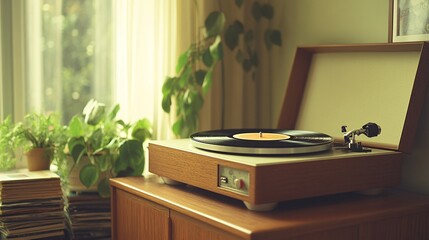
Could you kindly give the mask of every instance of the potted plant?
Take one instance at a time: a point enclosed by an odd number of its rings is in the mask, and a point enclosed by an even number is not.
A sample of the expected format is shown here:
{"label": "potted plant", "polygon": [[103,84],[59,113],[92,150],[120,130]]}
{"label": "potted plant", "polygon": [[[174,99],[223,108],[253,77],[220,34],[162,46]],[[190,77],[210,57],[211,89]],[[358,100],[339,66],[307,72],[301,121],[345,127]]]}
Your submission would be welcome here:
{"label": "potted plant", "polygon": [[15,166],[16,160],[14,152],[13,141],[13,137],[11,129],[13,129],[13,125],[9,116],[6,119],[0,122],[0,171],[6,171],[11,169]]}
{"label": "potted plant", "polygon": [[[68,138],[67,144],[69,157],[68,160],[69,175],[75,175],[83,186],[88,189],[95,188],[102,197],[106,197],[110,196],[110,191],[108,179],[111,177],[130,176],[141,176],[145,166],[145,160],[143,144],[145,140],[151,137],[151,123],[146,119],[141,119],[131,124],[116,118],[117,114],[120,109],[119,105],[114,106],[110,112],[107,112],[104,104],[92,99],[87,104],[84,109],[82,114],[75,115],[69,123],[67,132]],[[74,190],[72,184],[68,183],[70,190]]]}
{"label": "potted plant", "polygon": [[16,124],[12,131],[12,145],[15,148],[22,147],[25,153],[26,158],[29,171],[46,170],[50,169],[51,162],[63,152],[66,138],[65,135],[65,128],[60,123],[59,116],[53,113],[46,115],[42,114],[30,113],[24,117],[23,121]]}

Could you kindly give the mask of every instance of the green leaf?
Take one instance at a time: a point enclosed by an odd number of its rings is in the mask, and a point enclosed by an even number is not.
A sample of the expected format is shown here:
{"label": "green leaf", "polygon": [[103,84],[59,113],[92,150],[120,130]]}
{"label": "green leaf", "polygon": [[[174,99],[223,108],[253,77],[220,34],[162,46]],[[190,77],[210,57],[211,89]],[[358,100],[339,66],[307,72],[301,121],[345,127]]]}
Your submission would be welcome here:
{"label": "green leaf", "polygon": [[180,116],[182,113],[183,108],[182,110],[182,108],[184,104],[184,92],[182,91],[180,92],[175,96],[176,112],[176,116]]}
{"label": "green leaf", "polygon": [[205,21],[205,26],[207,33],[207,37],[212,37],[221,34],[223,30],[225,22],[225,17],[223,13],[219,11],[214,11],[209,14]]}
{"label": "green leaf", "polygon": [[98,192],[101,197],[106,198],[110,197],[110,190],[109,179],[107,178],[105,178],[99,182],[97,189]]}
{"label": "green leaf", "polygon": [[179,80],[179,84],[180,88],[183,88],[188,85],[189,79],[191,75],[192,66],[191,65],[187,65],[184,70],[182,75],[180,76]]}
{"label": "green leaf", "polygon": [[224,36],[225,38],[225,42],[227,46],[230,50],[232,50],[236,47],[238,46],[239,34],[236,29],[233,25],[230,25],[226,30]]}
{"label": "green leaf", "polygon": [[133,174],[134,170],[130,167],[128,167],[124,170],[122,170],[117,173],[117,177],[122,177],[133,176]]}
{"label": "green leaf", "polygon": [[142,142],[144,142],[144,141],[152,136],[152,134],[150,130],[152,128],[151,124],[149,120],[145,118],[146,119],[141,119],[136,122],[132,128],[132,131],[131,136],[136,139]]}
{"label": "green leaf", "polygon": [[186,64],[188,60],[189,52],[190,54],[190,49],[188,49],[188,50],[184,52],[179,56],[177,65],[176,66],[176,74],[179,74],[182,69]]}
{"label": "green leaf", "polygon": [[175,123],[174,123],[172,127],[173,133],[177,136],[182,136],[181,133],[182,135],[183,120],[184,119],[181,118],[177,119]]}
{"label": "green leaf", "polygon": [[192,89],[188,89],[184,92],[183,97],[183,107],[184,107],[186,108],[189,103],[189,97],[191,90]]}
{"label": "green leaf", "polygon": [[207,73],[207,71],[203,70],[197,70],[195,73],[195,77],[196,81],[199,86],[203,86],[202,85],[204,81],[204,79]]}
{"label": "green leaf", "polygon": [[106,171],[112,167],[111,160],[111,155],[109,154],[100,154],[93,157],[96,159],[97,164],[100,169],[101,172]]}
{"label": "green leaf", "polygon": [[83,122],[79,116],[75,115],[76,116],[73,116],[69,124],[68,130],[70,137],[80,137],[84,135],[83,124]]}
{"label": "green leaf", "polygon": [[274,45],[281,46],[282,44],[282,40],[280,31],[276,30],[272,30],[270,35],[270,39],[271,41]]}
{"label": "green leaf", "polygon": [[87,141],[91,143],[93,149],[96,149],[101,148],[103,140],[104,135],[103,133],[103,129],[99,128],[96,129],[96,130],[92,132],[91,136],[89,137]]}
{"label": "green leaf", "polygon": [[78,162],[78,161],[83,154],[86,153],[85,142],[84,138],[82,137],[77,137],[79,138],[73,137],[68,141],[68,147],[70,154],[72,157],[75,163]]}
{"label": "green leaf", "polygon": [[162,99],[162,108],[164,112],[169,113],[170,113],[171,107],[171,96],[169,95],[164,95]]}
{"label": "green leaf", "polygon": [[204,100],[202,96],[199,92],[194,92],[190,94],[191,103],[193,107],[193,111],[196,113],[193,115],[198,115],[198,113],[202,107],[204,102]]}
{"label": "green leaf", "polygon": [[252,6],[252,10],[251,8],[253,18],[254,18],[258,23],[261,17],[261,4],[258,2],[254,2]]}
{"label": "green leaf", "polygon": [[167,95],[171,94],[172,91],[174,86],[174,82],[176,78],[174,77],[167,77],[162,86],[162,93],[163,95]]}
{"label": "green leaf", "polygon": [[123,159],[117,158],[114,164],[114,168],[117,173],[118,171],[118,173],[126,169],[129,165],[129,163],[127,159]]}
{"label": "green leaf", "polygon": [[79,177],[82,184],[88,188],[93,185],[97,183],[99,176],[99,172],[95,166],[90,164],[86,164],[88,165],[83,166],[81,170],[80,169],[80,173]]}
{"label": "green leaf", "polygon": [[210,52],[212,56],[215,61],[221,60],[223,57],[223,52],[222,41],[220,36],[217,36],[215,41],[213,43],[209,48],[210,48]]}
{"label": "green leaf", "polygon": [[206,77],[205,75],[204,81],[202,86],[202,90],[204,95],[207,94],[207,93],[210,89],[212,85],[212,71],[208,71],[210,72],[207,72]]}
{"label": "green leaf", "polygon": [[[142,142],[134,139],[130,140],[126,140],[120,147],[119,150],[119,157],[118,161],[124,162],[128,162],[127,167],[130,166],[133,168],[137,168],[136,167],[140,169],[142,164],[144,164],[144,153],[143,149]],[[121,169],[118,169],[119,171],[127,169],[125,168]]]}
{"label": "green leaf", "polygon": [[99,102],[93,99],[91,99],[84,108],[83,112],[84,118],[85,116],[84,122],[90,125],[96,126],[103,118],[105,114],[106,110],[106,108],[105,104]]}
{"label": "green leaf", "polygon": [[244,1],[245,0],[235,0],[235,3],[237,7],[241,7]]}
{"label": "green leaf", "polygon": [[121,120],[117,120],[116,123],[125,129],[126,127],[127,129],[127,125],[123,120],[119,119]]}
{"label": "green leaf", "polygon": [[274,10],[272,6],[269,4],[264,4],[261,8],[261,15],[267,19],[270,20],[272,19],[274,14]]}
{"label": "green leaf", "polygon": [[213,58],[211,54],[209,47],[207,50],[206,48],[206,52],[205,50],[202,56],[202,60],[205,65],[205,66],[210,67],[213,65]]}
{"label": "green leaf", "polygon": [[116,104],[112,110],[110,112],[108,116],[108,119],[113,120],[116,118],[117,114],[118,113],[120,109],[120,105],[118,104]]}

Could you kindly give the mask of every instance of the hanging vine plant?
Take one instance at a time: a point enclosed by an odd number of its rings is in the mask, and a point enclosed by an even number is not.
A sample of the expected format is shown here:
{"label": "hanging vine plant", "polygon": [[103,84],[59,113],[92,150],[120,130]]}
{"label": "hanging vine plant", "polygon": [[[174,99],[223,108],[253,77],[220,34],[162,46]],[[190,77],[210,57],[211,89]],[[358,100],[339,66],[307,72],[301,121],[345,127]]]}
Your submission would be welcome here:
{"label": "hanging vine plant", "polygon": [[[241,20],[235,20],[225,28],[226,17],[222,11],[213,11],[207,17],[204,22],[204,26],[205,34],[204,38],[190,45],[187,50],[180,55],[176,67],[176,75],[165,79],[162,89],[163,98],[162,105],[164,112],[169,113],[174,109],[175,121],[172,126],[172,131],[177,137],[184,138],[196,131],[198,127],[198,115],[203,105],[205,96],[212,86],[213,77],[213,71],[218,63],[223,59],[223,43],[227,46],[230,51],[235,52],[235,59],[245,72],[251,72],[254,80],[259,63],[258,53],[254,45],[255,30],[251,28],[247,28]],[[268,3],[262,4],[257,1],[252,1],[251,14],[256,22],[273,19],[274,14],[274,8]],[[279,30],[269,28],[264,31],[265,46],[269,51],[273,45],[282,46],[282,41],[281,34]],[[235,3],[238,8],[242,8],[246,0],[236,0]],[[222,81],[225,81],[225,77],[222,73]],[[173,104],[176,108],[171,108]]]}

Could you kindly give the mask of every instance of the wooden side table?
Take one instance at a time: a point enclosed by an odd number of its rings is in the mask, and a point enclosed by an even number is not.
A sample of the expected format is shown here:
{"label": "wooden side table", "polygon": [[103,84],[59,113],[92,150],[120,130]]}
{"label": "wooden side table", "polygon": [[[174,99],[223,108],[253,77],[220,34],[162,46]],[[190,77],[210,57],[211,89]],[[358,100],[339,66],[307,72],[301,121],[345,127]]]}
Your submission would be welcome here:
{"label": "wooden side table", "polygon": [[379,196],[365,196],[353,193],[328,196],[284,202],[271,212],[256,212],[248,210],[241,201],[186,185],[174,186],[163,184],[158,177],[152,175],[148,177],[131,177],[111,179],[112,197],[112,235],[114,239],[145,239],[198,240],[202,239],[217,240],[257,239],[272,240],[308,240],[312,239],[323,240],[341,239],[366,240],[419,240],[429,239],[429,197],[399,190],[393,190]]}

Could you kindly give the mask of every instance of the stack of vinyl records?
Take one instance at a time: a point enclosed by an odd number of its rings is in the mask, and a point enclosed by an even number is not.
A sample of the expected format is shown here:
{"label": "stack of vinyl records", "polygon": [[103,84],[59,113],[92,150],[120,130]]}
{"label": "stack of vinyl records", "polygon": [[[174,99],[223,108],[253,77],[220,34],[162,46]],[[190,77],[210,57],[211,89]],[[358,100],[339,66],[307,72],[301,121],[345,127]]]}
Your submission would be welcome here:
{"label": "stack of vinyl records", "polygon": [[65,221],[64,214],[64,201],[60,178],[54,172],[48,171],[40,171],[28,172],[28,171],[0,173],[0,239],[60,239],[64,238]]}
{"label": "stack of vinyl records", "polygon": [[67,195],[66,202],[67,228],[69,239],[111,239],[111,221],[110,198],[101,198],[97,192],[79,192],[81,193],[72,192]]}

